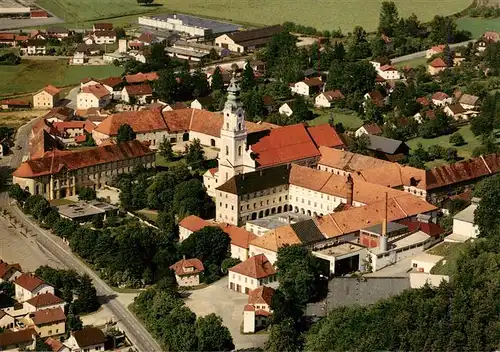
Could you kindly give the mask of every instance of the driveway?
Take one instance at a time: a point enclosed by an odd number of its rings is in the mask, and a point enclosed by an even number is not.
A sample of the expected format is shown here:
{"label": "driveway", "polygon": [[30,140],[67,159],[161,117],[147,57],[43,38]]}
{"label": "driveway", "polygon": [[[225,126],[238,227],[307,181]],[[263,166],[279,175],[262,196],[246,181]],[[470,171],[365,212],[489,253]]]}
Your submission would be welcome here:
{"label": "driveway", "polygon": [[185,299],[186,305],[198,316],[203,316],[214,313],[222,317],[224,325],[230,330],[236,349],[242,349],[256,347],[263,347],[268,338],[267,334],[250,334],[244,335],[240,333],[240,329],[243,319],[243,307],[247,304],[248,296],[244,294],[235,292],[228,289],[228,279],[227,276],[203,289],[191,291],[189,297]]}

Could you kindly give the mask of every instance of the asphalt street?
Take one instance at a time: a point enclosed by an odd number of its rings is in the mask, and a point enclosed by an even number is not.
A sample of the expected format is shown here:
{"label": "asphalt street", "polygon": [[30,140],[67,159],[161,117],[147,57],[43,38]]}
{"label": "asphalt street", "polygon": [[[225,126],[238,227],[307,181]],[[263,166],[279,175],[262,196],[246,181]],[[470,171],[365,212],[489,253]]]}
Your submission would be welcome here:
{"label": "asphalt street", "polygon": [[[160,346],[132,313],[118,301],[116,292],[110,287],[95,273],[84,263],[70,251],[60,238],[40,228],[30,219],[16,206],[11,202],[6,192],[0,194],[0,206],[5,209],[12,215],[16,217],[19,223],[23,225],[28,231],[31,239],[47,253],[66,267],[74,270],[82,274],[88,274],[92,279],[97,292],[103,303],[111,312],[124,329],[128,337],[137,349],[142,352],[155,351],[162,351]],[[21,149],[14,148],[14,154],[11,159],[10,165],[13,170],[22,162],[23,157],[27,152],[29,144],[29,135],[32,127],[36,120],[36,118],[20,128],[17,133],[16,138],[16,146],[21,146]]]}

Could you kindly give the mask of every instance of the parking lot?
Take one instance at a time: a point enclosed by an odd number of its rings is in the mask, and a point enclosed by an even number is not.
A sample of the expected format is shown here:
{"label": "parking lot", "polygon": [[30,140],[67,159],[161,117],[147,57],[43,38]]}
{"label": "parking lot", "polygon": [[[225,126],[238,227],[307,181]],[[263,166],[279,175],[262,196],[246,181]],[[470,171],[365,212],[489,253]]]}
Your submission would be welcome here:
{"label": "parking lot", "polygon": [[268,334],[248,334],[244,335],[240,333],[240,329],[243,319],[243,307],[247,304],[248,296],[243,294],[232,291],[227,288],[228,284],[227,276],[203,289],[191,291],[189,297],[185,301],[186,305],[198,316],[204,316],[211,313],[214,313],[222,317],[224,325],[228,327],[231,333],[236,349],[240,349],[256,347],[263,347],[268,338]]}

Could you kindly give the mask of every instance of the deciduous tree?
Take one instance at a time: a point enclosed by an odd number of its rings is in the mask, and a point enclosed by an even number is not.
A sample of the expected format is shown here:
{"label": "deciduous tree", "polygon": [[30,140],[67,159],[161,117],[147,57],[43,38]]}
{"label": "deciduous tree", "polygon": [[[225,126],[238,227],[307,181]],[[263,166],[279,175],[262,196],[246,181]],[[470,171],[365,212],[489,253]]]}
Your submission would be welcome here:
{"label": "deciduous tree", "polygon": [[118,128],[117,137],[117,141],[118,143],[125,142],[133,140],[135,140],[136,136],[136,134],[133,130],[131,126],[128,124],[123,124]]}

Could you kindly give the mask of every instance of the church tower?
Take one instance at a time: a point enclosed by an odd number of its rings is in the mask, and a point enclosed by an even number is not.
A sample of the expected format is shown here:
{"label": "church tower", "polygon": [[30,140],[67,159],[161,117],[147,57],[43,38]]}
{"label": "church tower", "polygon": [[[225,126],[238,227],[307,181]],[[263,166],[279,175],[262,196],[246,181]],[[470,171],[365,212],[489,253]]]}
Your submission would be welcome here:
{"label": "church tower", "polygon": [[233,74],[228,90],[227,100],[224,106],[223,115],[223,123],[220,135],[221,140],[220,151],[218,157],[218,185],[221,185],[235,175],[250,171],[253,171],[255,163],[250,156],[250,152],[246,150],[247,136],[247,130],[245,124],[245,113],[240,100],[240,86]]}

